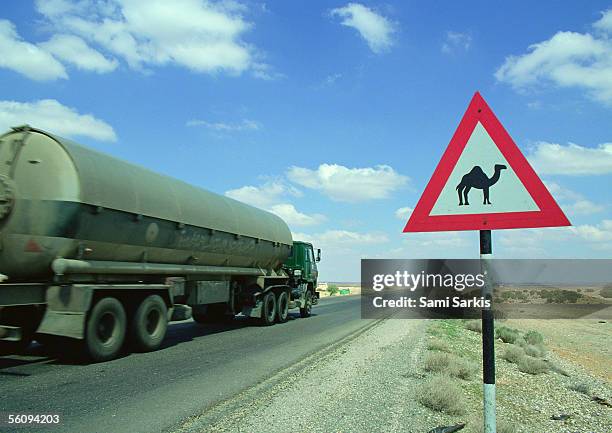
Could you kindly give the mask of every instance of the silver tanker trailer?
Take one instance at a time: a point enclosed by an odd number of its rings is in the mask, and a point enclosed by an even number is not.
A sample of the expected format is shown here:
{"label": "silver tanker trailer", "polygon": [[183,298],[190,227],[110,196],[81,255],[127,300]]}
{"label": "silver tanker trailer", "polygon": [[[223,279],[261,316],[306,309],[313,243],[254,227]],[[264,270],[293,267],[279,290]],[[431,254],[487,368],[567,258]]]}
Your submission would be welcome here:
{"label": "silver tanker trailer", "polygon": [[287,224],[278,216],[109,156],[35,128],[22,125],[0,137],[0,279],[0,351],[15,351],[35,339],[44,344],[59,345],[76,341],[94,361],[114,359],[125,346],[145,351],[158,349],[164,338],[169,320],[193,319],[200,323],[222,320],[240,313],[257,318],[266,325],[287,321],[289,309],[298,308],[302,317],[308,317],[317,299],[317,263],[321,252],[307,242],[294,242]]}

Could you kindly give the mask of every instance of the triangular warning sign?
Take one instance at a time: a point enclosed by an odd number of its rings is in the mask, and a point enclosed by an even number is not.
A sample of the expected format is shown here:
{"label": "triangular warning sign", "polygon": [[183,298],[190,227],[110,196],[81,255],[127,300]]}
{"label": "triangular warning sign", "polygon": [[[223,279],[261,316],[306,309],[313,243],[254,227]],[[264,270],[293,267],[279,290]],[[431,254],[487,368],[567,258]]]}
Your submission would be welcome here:
{"label": "triangular warning sign", "polygon": [[507,132],[478,92],[472,99],[458,127],[406,225],[403,232],[419,232],[547,227],[572,225]]}

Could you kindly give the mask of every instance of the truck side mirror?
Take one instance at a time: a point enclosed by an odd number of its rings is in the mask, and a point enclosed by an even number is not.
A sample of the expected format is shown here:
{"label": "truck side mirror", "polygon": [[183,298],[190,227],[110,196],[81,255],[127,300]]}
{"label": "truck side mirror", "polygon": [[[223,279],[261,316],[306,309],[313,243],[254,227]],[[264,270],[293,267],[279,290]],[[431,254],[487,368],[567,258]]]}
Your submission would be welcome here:
{"label": "truck side mirror", "polygon": [[319,247],[317,250],[316,262],[320,262],[321,258],[321,250]]}

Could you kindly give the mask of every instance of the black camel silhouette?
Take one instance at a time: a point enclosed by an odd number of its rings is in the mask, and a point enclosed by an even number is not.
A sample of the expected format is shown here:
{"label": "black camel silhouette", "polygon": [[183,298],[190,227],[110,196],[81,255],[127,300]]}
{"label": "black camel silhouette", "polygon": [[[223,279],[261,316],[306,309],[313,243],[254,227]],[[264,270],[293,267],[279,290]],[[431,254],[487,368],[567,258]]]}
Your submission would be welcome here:
{"label": "black camel silhouette", "polygon": [[483,204],[491,204],[489,197],[489,188],[499,180],[501,171],[508,168],[502,164],[496,164],[494,167],[494,175],[489,179],[480,166],[474,166],[469,173],[465,174],[456,189],[458,191],[459,201],[459,205],[469,205],[468,198],[468,194],[472,187],[474,188],[483,190]]}

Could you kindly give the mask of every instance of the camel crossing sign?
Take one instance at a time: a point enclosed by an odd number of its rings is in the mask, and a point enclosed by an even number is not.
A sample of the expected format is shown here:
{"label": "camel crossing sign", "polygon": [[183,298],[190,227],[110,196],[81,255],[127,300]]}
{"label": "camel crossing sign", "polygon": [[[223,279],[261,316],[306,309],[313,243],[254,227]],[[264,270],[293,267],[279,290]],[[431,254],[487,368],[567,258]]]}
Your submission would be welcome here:
{"label": "camel crossing sign", "polygon": [[409,219],[403,232],[417,232],[467,230],[480,230],[564,226],[571,225],[549,192],[479,93],[474,96],[433,175]]}

